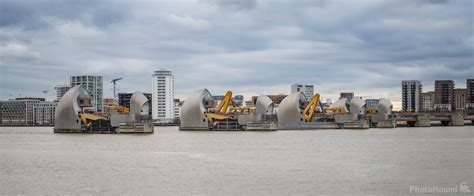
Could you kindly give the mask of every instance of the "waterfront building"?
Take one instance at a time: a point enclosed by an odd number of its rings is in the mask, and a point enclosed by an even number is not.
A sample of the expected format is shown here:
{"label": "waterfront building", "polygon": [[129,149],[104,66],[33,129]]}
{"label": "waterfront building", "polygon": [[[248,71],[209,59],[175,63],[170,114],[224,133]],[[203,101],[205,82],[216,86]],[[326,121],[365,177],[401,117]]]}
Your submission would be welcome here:
{"label": "waterfront building", "polygon": [[450,111],[455,108],[454,95],[454,82],[451,80],[436,80],[435,83],[435,110],[442,111]]}
{"label": "waterfront building", "polygon": [[430,112],[434,110],[435,98],[435,93],[434,91],[431,91],[427,92],[421,93],[421,107],[420,111],[425,112]]}
{"label": "waterfront building", "polygon": [[465,88],[457,88],[455,89],[454,90],[454,100],[455,110],[464,110],[466,106],[467,96],[467,89]]}
{"label": "waterfront building", "polygon": [[303,93],[308,100],[309,101],[311,100],[314,94],[314,85],[304,84],[295,84],[291,85],[291,93],[299,92],[303,92]]}
{"label": "waterfront building", "polygon": [[154,72],[152,76],[152,115],[153,119],[159,122],[166,123],[172,122],[174,118],[174,105],[173,101],[174,97],[174,77],[171,71],[162,68],[162,69]]}
{"label": "waterfront building", "polygon": [[10,99],[10,100],[2,102],[2,124],[34,124],[34,119],[33,112],[34,106],[38,103],[46,101],[44,98],[38,98],[24,97],[22,98]]}
{"label": "waterfront building", "polygon": [[379,99],[367,99],[365,100],[366,108],[376,109],[379,103]]}
{"label": "waterfront building", "polygon": [[[121,106],[130,108],[130,100],[133,94],[134,93],[119,92],[118,95],[118,105]],[[152,108],[152,94],[150,93],[143,93],[147,99],[148,99],[150,104],[150,108]],[[150,110],[149,113],[149,115],[152,115],[152,110]]]}
{"label": "waterfront building", "polygon": [[89,94],[92,98],[94,106],[94,109],[98,112],[103,112],[103,80],[102,76],[82,75],[78,76],[71,76],[70,79],[70,86],[71,88],[78,85],[82,85],[83,88],[87,90]]}
{"label": "waterfront building", "polygon": [[402,81],[402,110],[406,112],[419,112],[420,108],[421,97],[422,87],[421,82],[417,80],[406,80]]}
{"label": "waterfront building", "polygon": [[56,95],[56,100],[54,101],[58,102],[62,97],[70,88],[70,86],[68,85],[57,85],[56,87],[55,85]]}
{"label": "waterfront building", "polygon": [[55,116],[55,110],[57,103],[58,102],[39,102],[33,106],[33,124],[44,125],[52,125],[54,124]]}
{"label": "waterfront building", "polygon": [[347,98],[349,101],[353,99],[351,98],[354,98],[354,92],[343,92],[341,93],[340,94],[340,98]]}

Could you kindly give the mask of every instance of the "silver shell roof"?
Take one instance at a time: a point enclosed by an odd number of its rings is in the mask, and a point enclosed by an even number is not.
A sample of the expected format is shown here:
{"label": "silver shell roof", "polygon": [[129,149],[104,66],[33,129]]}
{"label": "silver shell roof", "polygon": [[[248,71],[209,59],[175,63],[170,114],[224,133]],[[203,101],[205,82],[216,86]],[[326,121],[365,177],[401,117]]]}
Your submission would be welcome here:
{"label": "silver shell roof", "polygon": [[362,114],[366,111],[364,111],[365,107],[365,101],[360,98],[355,97],[351,99],[350,108],[350,113],[353,114]]}
{"label": "silver shell roof", "polygon": [[60,129],[81,130],[81,120],[78,115],[80,111],[80,107],[78,103],[78,97],[89,97],[88,92],[80,85],[77,86],[73,87],[66,92],[60,100],[56,107],[55,114],[55,124],[54,129]]}
{"label": "silver shell roof", "polygon": [[150,103],[149,105],[149,101],[147,98],[143,93],[139,92],[135,92],[131,97],[130,102],[130,113],[135,114],[148,114]]}
{"label": "silver shell roof", "polygon": [[372,120],[375,122],[383,120],[387,120],[392,111],[393,106],[391,102],[389,100],[385,99],[381,98],[383,99],[379,99],[379,103],[377,106],[377,113],[373,116]]}
{"label": "silver shell roof", "polygon": [[278,119],[278,126],[279,128],[290,127],[298,127],[302,119],[301,113],[301,109],[300,109],[302,104],[304,105],[306,101],[306,98],[302,92],[297,92],[291,94],[282,100],[282,101],[278,107],[277,117]]}
{"label": "silver shell roof", "polygon": [[210,93],[207,89],[202,89],[193,92],[185,101],[181,109],[181,113],[180,118],[181,122],[180,125],[180,129],[197,129],[201,128],[205,129],[208,128],[208,124],[207,119],[204,114],[206,110],[203,103],[207,100],[212,100],[212,97]]}
{"label": "silver shell roof", "polygon": [[255,113],[256,114],[269,114],[273,113],[273,111],[274,105],[272,101],[268,96],[264,95],[259,95],[256,102]]}
{"label": "silver shell roof", "polygon": [[[347,99],[348,98],[341,98],[339,99],[328,107],[333,108],[343,108],[344,112],[348,112],[348,109],[346,105]],[[331,113],[331,111],[327,111],[330,113]]]}
{"label": "silver shell roof", "polygon": [[379,102],[377,106],[377,111],[378,113],[391,114],[393,107],[392,103],[389,100],[382,98],[378,100],[380,101]]}

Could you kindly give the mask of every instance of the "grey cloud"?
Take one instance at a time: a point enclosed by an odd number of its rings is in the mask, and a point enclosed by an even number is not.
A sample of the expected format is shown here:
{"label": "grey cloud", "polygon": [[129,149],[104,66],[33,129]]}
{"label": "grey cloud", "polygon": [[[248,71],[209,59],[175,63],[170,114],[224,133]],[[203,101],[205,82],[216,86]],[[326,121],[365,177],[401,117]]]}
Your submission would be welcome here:
{"label": "grey cloud", "polygon": [[[149,91],[152,71],[161,67],[165,67],[174,71],[176,80],[176,95],[182,99],[193,90],[208,87],[217,93],[230,89],[240,93],[288,93],[290,83],[313,83],[323,95],[334,95],[341,91],[354,91],[376,96],[389,96],[393,100],[398,101],[400,79],[420,79],[428,87],[437,79],[454,79],[459,87],[465,85],[465,78],[473,78],[472,15],[472,1],[415,1],[411,2],[385,1],[368,3],[349,1],[340,2],[327,0],[321,1],[188,1],[184,5],[173,1],[145,2],[98,2],[90,0],[65,2],[53,1],[41,1],[37,3],[2,3],[2,17],[0,23],[0,48],[12,47],[11,43],[21,43],[16,53],[8,53],[0,59],[1,99],[20,90],[37,96],[40,89],[50,89],[57,84],[67,83],[69,74],[103,74],[106,80],[119,76],[124,76],[118,87],[123,91]],[[62,21],[70,21],[71,26],[49,21],[50,17]],[[420,6],[420,2],[443,4]],[[106,83],[106,95],[110,95],[110,84]],[[19,81],[26,76],[32,79]],[[34,86],[27,83],[39,84]]]}
{"label": "grey cloud", "polygon": [[32,30],[48,28],[53,24],[49,21],[51,18],[61,20],[65,22],[72,20],[80,20],[86,23],[92,24],[98,27],[103,27],[120,22],[125,19],[126,15],[128,14],[127,7],[120,3],[116,3],[104,1],[99,2],[91,0],[75,1],[76,0],[62,1],[55,0],[25,1],[16,1],[6,0],[0,2],[0,9],[1,13],[0,22],[0,26],[5,27],[10,27],[14,26],[28,30]]}
{"label": "grey cloud", "polygon": [[227,9],[234,10],[245,10],[254,9],[257,5],[257,0],[212,0],[210,1],[216,4],[220,7]]}

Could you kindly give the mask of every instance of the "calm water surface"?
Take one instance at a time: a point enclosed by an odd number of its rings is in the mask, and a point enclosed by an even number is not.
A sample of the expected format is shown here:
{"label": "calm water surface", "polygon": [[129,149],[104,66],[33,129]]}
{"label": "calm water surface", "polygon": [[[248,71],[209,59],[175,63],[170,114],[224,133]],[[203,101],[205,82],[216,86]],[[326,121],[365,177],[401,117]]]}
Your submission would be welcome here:
{"label": "calm water surface", "polygon": [[405,128],[389,129],[293,131],[261,132],[180,132],[177,127],[156,127],[155,134],[145,135],[103,135],[81,134],[54,134],[51,127],[16,128],[0,127],[0,194],[5,195],[21,194],[31,195],[44,194],[55,195],[59,194],[132,195],[185,195],[198,194],[221,195],[225,194],[262,195],[367,194],[409,194],[409,186],[441,186],[452,187],[464,181],[470,186],[470,190],[474,192],[474,126],[458,127]]}

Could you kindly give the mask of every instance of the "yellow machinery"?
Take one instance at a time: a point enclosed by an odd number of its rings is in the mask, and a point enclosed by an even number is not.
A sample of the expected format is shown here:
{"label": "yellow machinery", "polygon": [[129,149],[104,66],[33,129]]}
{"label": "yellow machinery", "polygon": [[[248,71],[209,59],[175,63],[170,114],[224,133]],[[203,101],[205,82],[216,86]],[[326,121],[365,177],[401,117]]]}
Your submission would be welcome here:
{"label": "yellow machinery", "polygon": [[253,108],[237,107],[230,107],[229,110],[229,112],[235,112],[239,111],[241,113],[251,113],[255,110]]}
{"label": "yellow machinery", "polygon": [[205,115],[208,119],[209,121],[214,127],[218,125],[220,122],[225,121],[224,124],[230,122],[236,122],[238,119],[238,115],[240,114],[253,112],[252,108],[239,107],[235,107],[234,104],[232,97],[232,93],[231,91],[227,91],[224,97],[219,104],[215,109],[215,110],[205,113]]}
{"label": "yellow machinery", "polygon": [[218,106],[215,111],[215,113],[226,113],[229,105],[231,103],[233,104],[232,96],[232,92],[231,91],[227,91],[224,97]]}
{"label": "yellow machinery", "polygon": [[331,111],[332,112],[341,114],[344,113],[344,108],[327,108],[324,110],[329,111]]}
{"label": "yellow machinery", "polygon": [[372,115],[377,113],[379,111],[377,109],[373,108],[367,108],[365,111],[366,114],[368,115]]}
{"label": "yellow machinery", "polygon": [[104,118],[104,117],[92,114],[84,113],[80,113],[79,116],[81,119],[84,125],[87,125],[85,126],[89,127],[91,122],[93,121],[100,120],[106,120],[106,118]]}
{"label": "yellow machinery", "polygon": [[235,119],[235,117],[234,116],[230,116],[227,112],[230,103],[232,103],[232,93],[231,91],[227,91],[224,97],[213,113],[207,113],[205,114],[209,121],[214,124],[215,122],[213,121],[218,120]]}
{"label": "yellow machinery", "polygon": [[117,112],[124,113],[129,113],[130,111],[130,109],[128,107],[116,105],[109,105],[111,106],[106,106],[106,108],[117,111]]}
{"label": "yellow machinery", "polygon": [[311,101],[307,104],[303,111],[302,115],[304,118],[306,122],[311,122],[312,119],[316,113],[318,108],[320,98],[320,94],[318,93],[316,93],[313,97]]}

